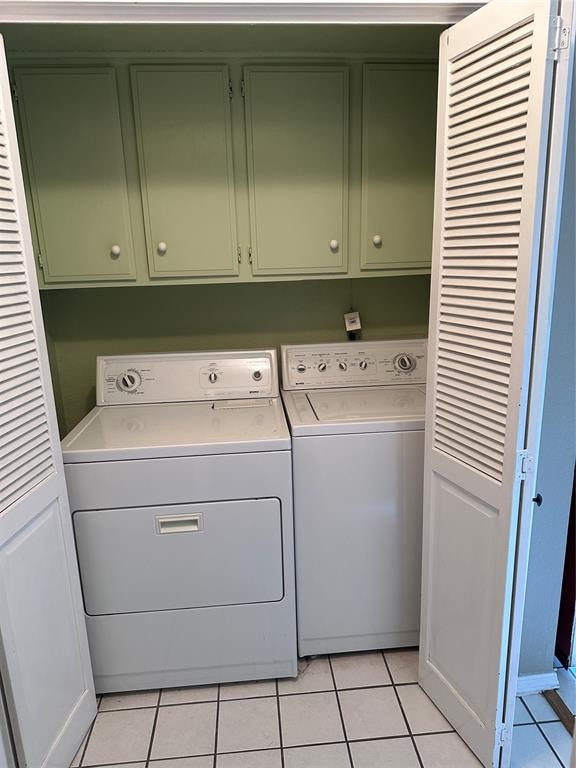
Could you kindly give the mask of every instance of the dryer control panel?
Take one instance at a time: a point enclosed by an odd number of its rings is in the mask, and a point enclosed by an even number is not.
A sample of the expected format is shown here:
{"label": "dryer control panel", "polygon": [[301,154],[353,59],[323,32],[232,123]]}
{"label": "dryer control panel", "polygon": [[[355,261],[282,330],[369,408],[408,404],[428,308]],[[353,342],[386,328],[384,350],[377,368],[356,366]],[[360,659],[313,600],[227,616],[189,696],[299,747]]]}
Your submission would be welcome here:
{"label": "dryer control panel", "polygon": [[422,339],[364,342],[333,343],[313,345],[290,345],[282,346],[282,385],[285,390],[305,390],[344,387],[377,386],[407,384],[424,384],[426,379],[426,340]]}
{"label": "dryer control panel", "polygon": [[209,401],[228,399],[269,398],[278,396],[278,381],[276,349],[249,351],[229,351],[123,356],[106,356],[97,358],[97,405],[165,403],[178,402]]}

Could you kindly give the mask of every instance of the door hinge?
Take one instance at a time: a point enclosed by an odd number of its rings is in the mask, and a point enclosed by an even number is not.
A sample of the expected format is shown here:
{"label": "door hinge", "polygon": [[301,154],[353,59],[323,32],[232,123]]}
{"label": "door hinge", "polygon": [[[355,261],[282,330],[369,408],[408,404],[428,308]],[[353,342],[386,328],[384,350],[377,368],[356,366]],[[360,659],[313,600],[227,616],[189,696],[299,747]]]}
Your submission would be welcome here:
{"label": "door hinge", "polygon": [[502,724],[497,726],[496,733],[496,747],[503,748],[512,738],[512,729]]}
{"label": "door hinge", "polygon": [[248,255],[249,263],[252,264],[253,262],[252,252],[252,248],[250,246],[248,249]]}
{"label": "door hinge", "polygon": [[230,99],[234,98],[233,97],[233,85],[231,80],[229,80],[228,87],[228,94]]}
{"label": "door hinge", "polygon": [[244,79],[242,79],[240,85],[241,94],[242,98],[245,98],[245,83]]}
{"label": "door hinge", "polygon": [[19,99],[18,92],[16,86],[17,85],[12,84],[11,89],[12,97],[14,102],[18,103]]}
{"label": "door hinge", "polygon": [[38,266],[42,271],[44,268],[44,264],[42,256],[43,255],[39,252],[38,251],[37,258]]}
{"label": "door hinge", "polygon": [[560,50],[568,50],[570,37],[570,27],[565,25],[561,16],[551,18],[551,36],[550,57],[554,60],[558,60]]}
{"label": "door hinge", "polygon": [[529,474],[533,474],[535,470],[535,457],[525,450],[523,451],[519,451],[517,455],[517,479],[525,480]]}
{"label": "door hinge", "polygon": [[240,245],[238,245],[236,251],[237,249],[237,255],[238,263],[241,263],[242,259],[242,250]]}

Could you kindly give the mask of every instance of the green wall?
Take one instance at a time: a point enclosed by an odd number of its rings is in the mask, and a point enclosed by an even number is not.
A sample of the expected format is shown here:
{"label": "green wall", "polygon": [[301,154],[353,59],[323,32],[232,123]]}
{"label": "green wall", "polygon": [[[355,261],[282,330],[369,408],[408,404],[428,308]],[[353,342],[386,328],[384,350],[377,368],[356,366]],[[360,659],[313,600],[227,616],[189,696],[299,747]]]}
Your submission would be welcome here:
{"label": "green wall", "polygon": [[41,294],[61,435],[67,433],[95,404],[95,361],[97,354],[152,353],[266,346],[278,346],[283,343],[298,343],[346,340],[342,315],[352,307],[361,313],[364,339],[425,336],[428,322],[429,276],[411,276],[342,280],[327,280],[258,284],[171,286],[61,290],[46,291]]}

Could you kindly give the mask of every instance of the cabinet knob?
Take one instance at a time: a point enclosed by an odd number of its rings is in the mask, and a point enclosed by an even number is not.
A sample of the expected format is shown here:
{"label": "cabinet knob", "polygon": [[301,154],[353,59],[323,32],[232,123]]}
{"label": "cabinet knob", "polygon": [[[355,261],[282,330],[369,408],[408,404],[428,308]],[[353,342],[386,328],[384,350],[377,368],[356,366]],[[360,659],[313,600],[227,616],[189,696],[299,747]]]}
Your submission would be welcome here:
{"label": "cabinet knob", "polygon": [[163,255],[167,252],[167,244],[163,241],[158,243],[157,250],[158,254]]}
{"label": "cabinet knob", "polygon": [[381,248],[383,243],[382,236],[377,234],[372,237],[372,242],[375,248]]}
{"label": "cabinet knob", "polygon": [[336,239],[332,239],[329,244],[331,250],[334,252],[338,251],[339,247],[339,241]]}
{"label": "cabinet knob", "polygon": [[115,244],[111,246],[110,253],[112,259],[116,259],[120,256],[121,252],[121,249],[119,245]]}

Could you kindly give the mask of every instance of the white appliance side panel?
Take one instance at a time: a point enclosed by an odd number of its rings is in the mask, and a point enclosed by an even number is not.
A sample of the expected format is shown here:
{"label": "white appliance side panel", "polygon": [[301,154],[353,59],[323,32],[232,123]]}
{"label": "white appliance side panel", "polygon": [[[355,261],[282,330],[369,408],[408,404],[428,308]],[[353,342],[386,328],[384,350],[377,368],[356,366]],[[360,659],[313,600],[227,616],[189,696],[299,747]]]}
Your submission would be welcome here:
{"label": "white appliance side panel", "polygon": [[293,447],[296,561],[299,650],[301,655],[417,644],[419,628],[421,560],[422,492],[424,435],[422,431],[390,434],[329,436],[295,438]]}
{"label": "white appliance side panel", "polygon": [[97,615],[266,602],[281,600],[283,595],[281,509],[279,499],[251,499],[247,500],[75,512],[73,517],[86,614]]}

